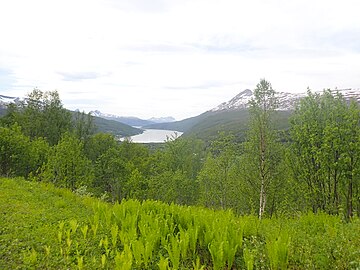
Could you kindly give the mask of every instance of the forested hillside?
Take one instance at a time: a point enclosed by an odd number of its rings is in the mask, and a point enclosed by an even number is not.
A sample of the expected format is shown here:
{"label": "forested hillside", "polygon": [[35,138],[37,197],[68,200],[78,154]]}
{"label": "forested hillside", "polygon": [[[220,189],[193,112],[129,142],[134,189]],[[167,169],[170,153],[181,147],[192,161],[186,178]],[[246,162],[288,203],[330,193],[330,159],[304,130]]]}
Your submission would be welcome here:
{"label": "forested hillside", "polygon": [[[94,116],[92,117],[95,129],[94,132],[97,133],[108,133],[113,135],[117,137],[128,137],[136,135],[142,133],[141,129],[130,126],[114,120],[109,120]],[[77,112],[75,112],[76,116]]]}
{"label": "forested hillside", "polygon": [[[156,150],[127,141],[119,142],[111,134],[93,133],[92,117],[78,112],[73,118],[63,107],[57,93],[43,93],[37,89],[30,95],[29,102],[20,108],[12,106],[1,120],[0,135],[0,173],[4,176],[21,176],[31,180],[53,183],[57,186],[73,190],[85,189],[96,196],[106,196],[110,202],[129,198],[140,199],[152,199],[189,205],[201,205],[213,208],[231,209],[240,215],[262,211],[266,217],[280,214],[293,215],[298,212],[321,211],[331,214],[341,214],[348,219],[360,213],[360,163],[360,125],[359,106],[356,101],[347,103],[340,94],[334,96],[327,90],[322,95],[309,93],[299,104],[288,122],[276,110],[276,98],[269,82],[261,81],[255,90],[255,97],[252,101],[248,116],[248,123],[243,141],[239,141],[233,133],[222,132],[210,142],[205,143],[194,136],[169,139],[163,147]],[[288,132],[278,131],[279,125],[288,125]]]}

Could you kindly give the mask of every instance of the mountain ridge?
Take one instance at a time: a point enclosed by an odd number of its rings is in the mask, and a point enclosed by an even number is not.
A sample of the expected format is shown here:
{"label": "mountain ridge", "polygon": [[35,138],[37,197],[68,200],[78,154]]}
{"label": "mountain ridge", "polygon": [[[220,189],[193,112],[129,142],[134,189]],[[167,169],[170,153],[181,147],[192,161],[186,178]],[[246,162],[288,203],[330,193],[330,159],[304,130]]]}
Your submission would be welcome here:
{"label": "mountain ridge", "polygon": [[[213,112],[228,110],[235,110],[248,109],[250,100],[254,97],[253,91],[249,89],[245,89],[245,90],[241,92],[234,97],[228,101],[222,103],[209,111]],[[299,100],[305,97],[308,93],[298,93],[280,92],[276,92],[275,96],[278,100],[279,105],[277,109],[279,111],[285,111],[294,110],[296,105]],[[350,100],[352,98],[356,100],[360,103],[360,89],[347,88],[345,89],[339,89],[329,90],[333,93],[339,92],[346,100]],[[314,93],[322,94],[322,90]]]}
{"label": "mountain ridge", "polygon": [[149,125],[153,124],[162,123],[174,122],[176,121],[172,116],[162,117],[158,117],[160,118],[153,117],[149,119],[142,119],[137,117],[131,116],[120,116],[112,114],[104,113],[98,110],[93,111],[89,112],[94,116],[100,117],[108,120],[112,120],[116,121],[132,126],[140,127]]}

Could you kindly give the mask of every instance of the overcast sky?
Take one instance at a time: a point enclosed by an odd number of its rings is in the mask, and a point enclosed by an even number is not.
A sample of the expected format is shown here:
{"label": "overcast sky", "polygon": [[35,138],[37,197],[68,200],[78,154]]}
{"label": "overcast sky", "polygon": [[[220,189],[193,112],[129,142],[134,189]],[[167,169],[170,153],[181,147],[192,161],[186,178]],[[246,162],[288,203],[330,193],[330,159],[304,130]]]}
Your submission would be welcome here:
{"label": "overcast sky", "polygon": [[143,118],[170,116],[181,119],[200,114],[231,98],[246,88],[254,89],[261,78],[269,80],[276,91],[303,92],[309,87],[314,90],[329,88],[360,88],[360,2],[347,0],[276,0],[127,0],[0,0],[0,94],[23,97],[35,87],[44,91],[57,89],[66,108],[89,111],[97,109],[103,112],[126,116],[137,116]]}

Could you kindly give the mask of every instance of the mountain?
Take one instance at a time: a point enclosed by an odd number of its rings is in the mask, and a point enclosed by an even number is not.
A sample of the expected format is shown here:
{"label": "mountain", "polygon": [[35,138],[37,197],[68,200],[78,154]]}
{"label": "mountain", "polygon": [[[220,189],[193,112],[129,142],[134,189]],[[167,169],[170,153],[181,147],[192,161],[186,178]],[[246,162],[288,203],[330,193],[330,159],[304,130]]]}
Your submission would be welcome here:
{"label": "mountain", "polygon": [[[252,90],[246,89],[227,102],[222,103],[216,107],[209,111],[214,112],[228,110],[239,110],[248,108],[249,102],[254,96]],[[295,106],[299,100],[307,95],[307,93],[296,93],[280,92],[276,92],[275,96],[277,97],[279,104],[277,111],[290,111],[295,109]],[[351,88],[347,89],[341,89],[331,90],[334,95],[338,91],[346,100],[355,99],[360,103],[360,89],[354,89]],[[323,92],[317,92],[320,94]]]}
{"label": "mountain", "polygon": [[250,89],[246,89],[238,94],[233,98],[227,102],[224,102],[219,105],[211,110],[210,111],[214,112],[218,111],[229,110],[236,108],[237,109],[244,109],[248,107],[248,102],[252,99],[253,95],[253,93]]}
{"label": "mountain", "polygon": [[[253,97],[253,91],[246,89],[238,94],[233,98],[226,102],[224,102],[212,109],[197,116],[170,123],[156,124],[143,127],[146,128],[177,130],[185,133],[181,136],[193,136],[208,141],[216,137],[220,131],[232,132],[238,136],[239,140],[243,139],[248,124],[249,114],[247,109],[249,106],[249,102]],[[279,101],[278,112],[275,117],[275,129],[284,130],[288,129],[288,119],[295,108],[296,103],[308,94],[306,93],[297,93],[277,92],[276,95]],[[360,89],[341,89],[339,90],[333,90],[334,94],[337,91],[341,93],[347,100],[354,99],[360,102]]]}
{"label": "mountain", "polygon": [[119,137],[129,137],[135,135],[140,134],[144,131],[142,130],[117,121],[104,119],[104,118],[93,116],[94,123],[96,127],[96,131],[99,132],[109,133]]}
{"label": "mountain", "polygon": [[186,132],[199,122],[205,119],[210,115],[213,113],[209,111],[197,116],[188,118],[183,120],[173,122],[161,123],[157,123],[144,126],[143,127],[143,128],[147,129],[156,129],[173,130],[177,131]]}
{"label": "mountain", "polygon": [[147,120],[152,122],[155,123],[165,123],[174,122],[176,121],[174,117],[170,116],[166,116],[168,117],[161,117],[159,118],[153,117]]}
{"label": "mountain", "polygon": [[0,108],[5,109],[6,109],[7,105],[11,103],[16,103],[17,105],[18,101],[19,103],[21,99],[17,97],[13,97],[2,95],[0,95]]}
{"label": "mountain", "polygon": [[[246,89],[227,102],[222,103],[210,111],[214,111],[212,112],[227,110],[235,110],[248,109],[250,100],[254,97],[252,90]],[[294,109],[297,102],[307,94],[305,93],[296,94],[294,93],[280,92],[276,92],[275,96],[276,96],[279,102],[279,106],[277,110],[282,111],[288,111]]]}
{"label": "mountain", "polygon": [[175,120],[172,116],[157,118],[154,117],[147,120],[142,119],[135,117],[129,117],[119,116],[112,114],[103,113],[98,110],[96,110],[89,113],[93,114],[92,115],[103,118],[108,120],[112,120],[136,127],[141,127],[153,124],[160,123],[174,122]]}
{"label": "mountain", "polygon": [[148,120],[144,120],[136,117],[127,117],[119,116],[111,114],[103,113],[98,110],[97,110],[89,112],[94,116],[96,116],[104,119],[111,120],[125,124],[130,126],[139,127],[151,124],[155,123],[153,122]]}

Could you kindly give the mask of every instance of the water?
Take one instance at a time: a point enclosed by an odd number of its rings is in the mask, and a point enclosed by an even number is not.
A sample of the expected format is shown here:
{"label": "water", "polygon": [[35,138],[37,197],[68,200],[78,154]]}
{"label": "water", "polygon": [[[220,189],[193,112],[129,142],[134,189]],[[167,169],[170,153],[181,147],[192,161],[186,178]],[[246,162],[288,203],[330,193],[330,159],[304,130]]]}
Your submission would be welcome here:
{"label": "water", "polygon": [[139,143],[163,143],[166,141],[168,137],[170,138],[175,137],[179,137],[184,133],[177,131],[169,130],[149,129],[145,129],[143,133],[141,134],[130,137],[132,142]]}

